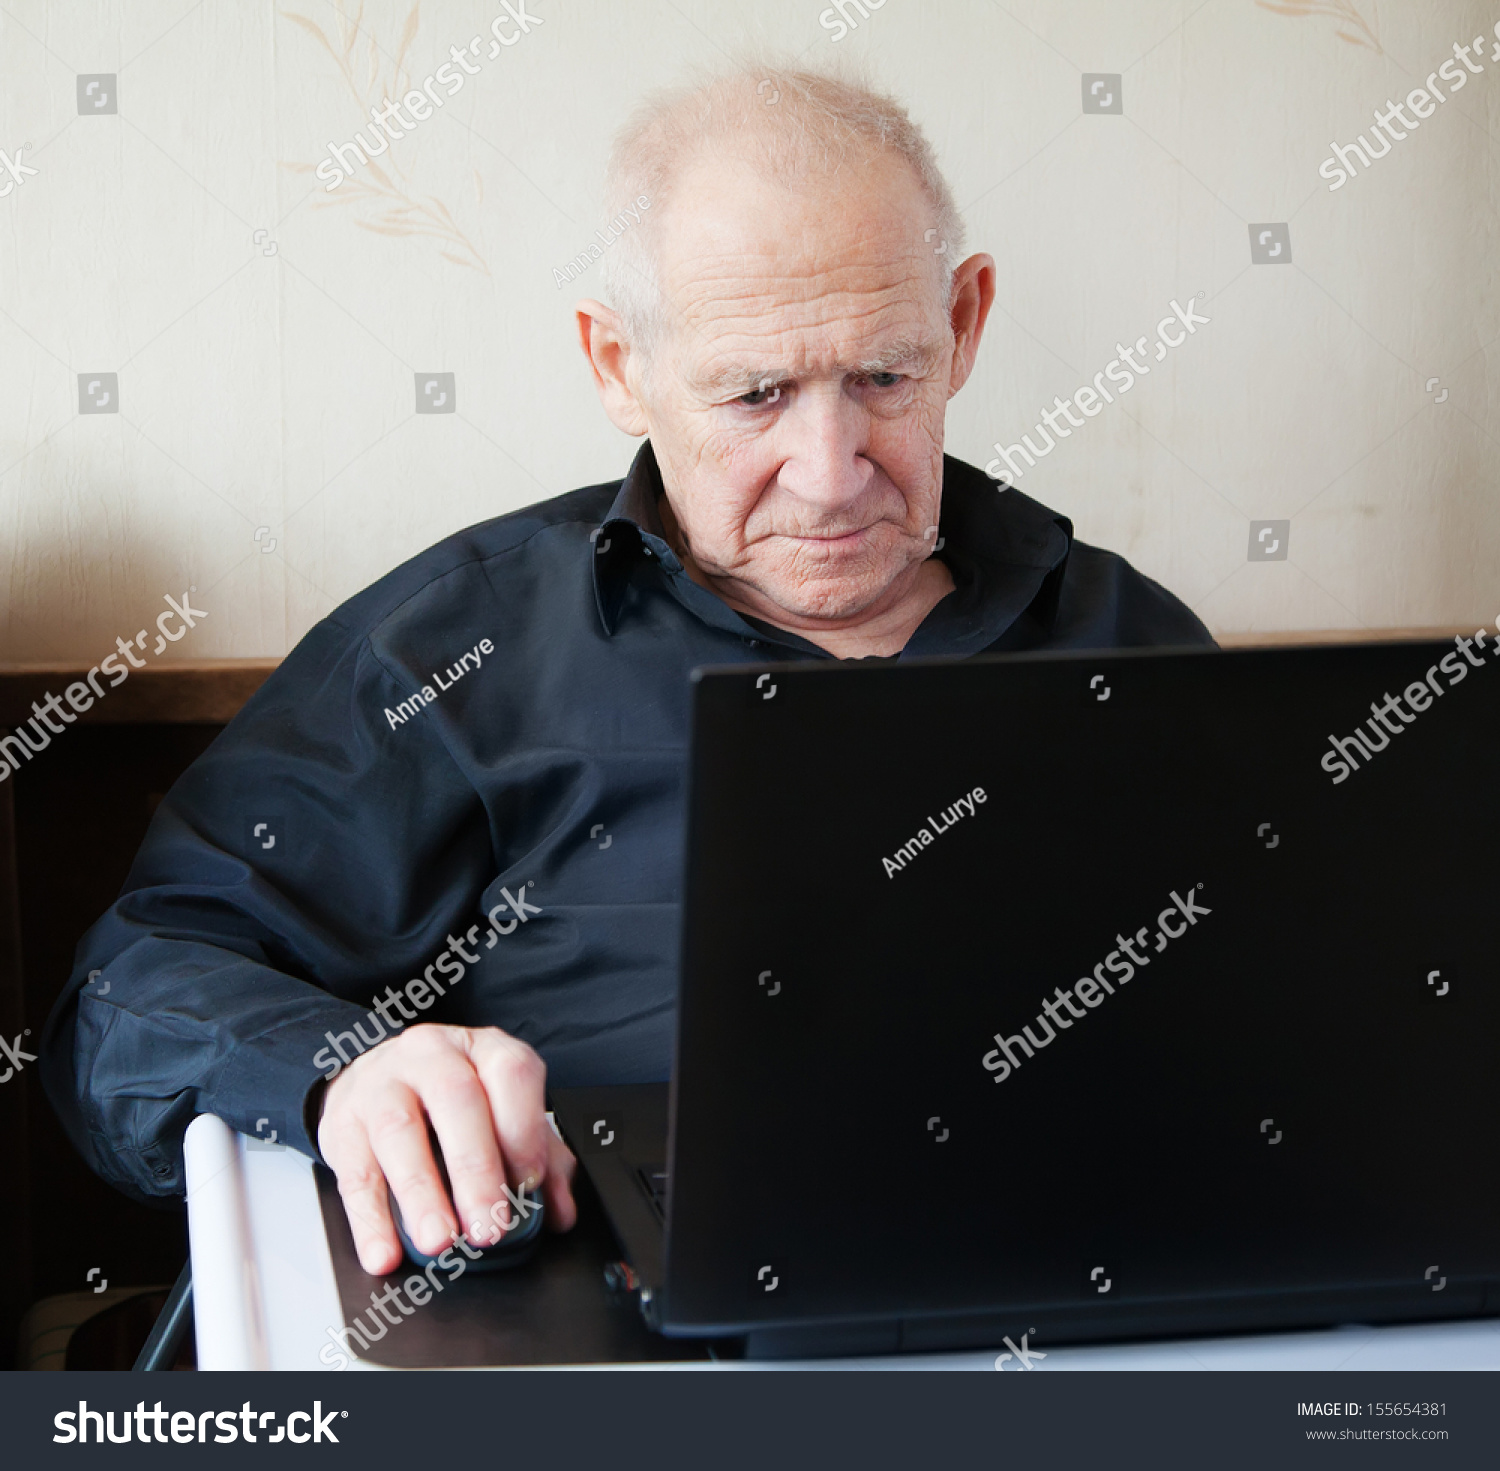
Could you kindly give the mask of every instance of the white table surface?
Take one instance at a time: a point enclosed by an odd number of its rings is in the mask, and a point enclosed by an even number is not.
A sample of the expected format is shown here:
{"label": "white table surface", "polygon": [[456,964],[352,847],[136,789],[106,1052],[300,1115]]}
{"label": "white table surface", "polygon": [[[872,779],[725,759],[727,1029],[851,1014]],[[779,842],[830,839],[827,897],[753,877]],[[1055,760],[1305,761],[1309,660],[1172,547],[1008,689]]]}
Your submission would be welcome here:
{"label": "white table surface", "polygon": [[[202,1115],[186,1130],[185,1149],[197,1356],[200,1369],[328,1369],[317,1357],[343,1319],[311,1161],[295,1150],[257,1148],[214,1116]],[[1500,1318],[1416,1326],[1346,1326],[1328,1330],[1088,1347],[1046,1348],[1035,1370],[1289,1370],[1500,1369]],[[588,1366],[648,1370],[886,1369],[995,1371],[992,1351],[789,1362],[736,1361]],[[351,1367],[377,1368],[356,1359]],[[1019,1372],[1013,1359],[1003,1369]]]}

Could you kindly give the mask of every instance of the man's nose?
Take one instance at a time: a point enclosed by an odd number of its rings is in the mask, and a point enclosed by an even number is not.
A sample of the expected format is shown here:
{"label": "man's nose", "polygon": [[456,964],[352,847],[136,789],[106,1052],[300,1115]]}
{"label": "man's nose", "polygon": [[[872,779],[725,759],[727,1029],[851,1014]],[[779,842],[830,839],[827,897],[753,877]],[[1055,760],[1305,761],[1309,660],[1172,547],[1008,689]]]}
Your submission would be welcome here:
{"label": "man's nose", "polygon": [[785,457],[778,476],[782,488],[828,511],[836,510],[856,500],[870,484],[876,469],[865,455],[870,431],[869,416],[836,387],[819,391],[803,392],[779,425]]}

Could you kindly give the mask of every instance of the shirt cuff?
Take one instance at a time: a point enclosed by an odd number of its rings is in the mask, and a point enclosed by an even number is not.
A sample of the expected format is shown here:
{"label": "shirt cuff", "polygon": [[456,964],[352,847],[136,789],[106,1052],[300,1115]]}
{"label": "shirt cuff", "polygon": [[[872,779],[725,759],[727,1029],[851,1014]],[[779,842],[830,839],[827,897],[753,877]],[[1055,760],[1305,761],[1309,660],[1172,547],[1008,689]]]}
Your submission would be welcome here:
{"label": "shirt cuff", "polygon": [[291,1147],[322,1163],[316,1142],[317,1108],[324,1085],[369,1047],[352,1037],[355,1023],[370,1024],[368,1010],[330,997],[327,1005],[236,1047],[205,1109],[248,1136],[248,1149]]}

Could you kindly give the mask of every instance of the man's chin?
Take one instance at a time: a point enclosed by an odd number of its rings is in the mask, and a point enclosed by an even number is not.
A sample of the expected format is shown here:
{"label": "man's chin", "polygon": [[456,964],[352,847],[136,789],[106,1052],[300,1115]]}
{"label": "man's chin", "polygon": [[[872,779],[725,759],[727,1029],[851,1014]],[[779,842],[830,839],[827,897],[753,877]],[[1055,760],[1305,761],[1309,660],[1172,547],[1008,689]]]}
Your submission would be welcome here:
{"label": "man's chin", "polygon": [[[891,579],[832,577],[824,577],[786,585],[768,583],[756,589],[778,612],[794,619],[825,624],[847,622],[874,608],[889,589]],[[769,614],[769,621],[778,621],[774,612]]]}
{"label": "man's chin", "polygon": [[906,555],[893,558],[886,549],[866,547],[830,556],[820,550],[811,556],[798,555],[737,570],[734,580],[740,584],[740,599],[747,589],[754,589],[755,615],[778,624],[790,620],[826,625],[857,621],[861,615],[876,609],[913,564]]}

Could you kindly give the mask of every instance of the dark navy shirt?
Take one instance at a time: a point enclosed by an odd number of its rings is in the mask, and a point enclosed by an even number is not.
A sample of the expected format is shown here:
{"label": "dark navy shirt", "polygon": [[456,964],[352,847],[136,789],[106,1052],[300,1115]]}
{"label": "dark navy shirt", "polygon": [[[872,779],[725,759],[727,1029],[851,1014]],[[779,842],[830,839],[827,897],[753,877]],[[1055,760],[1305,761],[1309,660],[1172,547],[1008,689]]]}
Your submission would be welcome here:
{"label": "dark navy shirt", "polygon": [[[624,481],[582,489],[457,533],[398,568],[316,625],[160,805],[118,901],[80,942],[72,981],[47,1025],[42,1078],[74,1141],[100,1174],[136,1195],[182,1192],[181,1137],[194,1114],[210,1111],[248,1134],[266,1117],[284,1141],[313,1155],[303,1110],[329,1063],[328,1040],[363,1022],[373,1042],[372,1000],[427,973],[453,937],[479,954],[421,1020],[502,1027],[536,1047],[559,1085],[664,1080],[671,1066],[689,672],[696,665],[833,657],[805,639],[742,616],[690,579],[662,534],[659,469],[647,443]],[[1069,521],[952,457],[945,458],[939,546],[957,587],[930,612],[899,657],[1212,642],[1202,624],[1178,600],[1114,555],[1074,541]],[[524,902],[524,924],[496,905]],[[510,932],[489,940],[488,913]]]}

